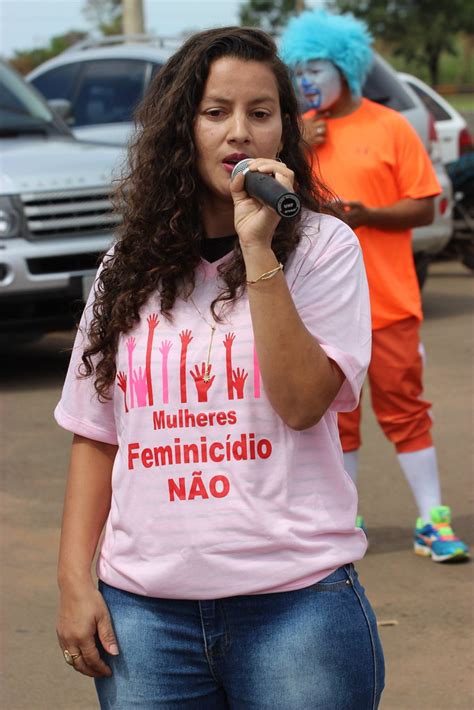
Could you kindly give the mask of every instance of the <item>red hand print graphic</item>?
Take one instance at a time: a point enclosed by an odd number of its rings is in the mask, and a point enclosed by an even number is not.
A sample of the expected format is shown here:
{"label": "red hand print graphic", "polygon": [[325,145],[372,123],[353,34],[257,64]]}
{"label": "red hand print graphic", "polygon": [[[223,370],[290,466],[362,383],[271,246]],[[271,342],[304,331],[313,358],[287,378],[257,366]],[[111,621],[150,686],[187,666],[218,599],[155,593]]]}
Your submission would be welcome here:
{"label": "red hand print graphic", "polygon": [[192,333],[189,329],[185,331],[183,331],[179,334],[181,342],[180,371],[180,386],[181,402],[186,404],[187,400],[186,377],[186,363],[188,346],[192,339]]}
{"label": "red hand print graphic", "polygon": [[235,389],[238,399],[242,399],[244,396],[244,388],[245,382],[249,374],[243,369],[237,368],[237,370],[233,370],[233,385]]}
{"label": "red hand print graphic", "polygon": [[148,400],[151,407],[154,403],[153,386],[151,372],[151,366],[152,350],[154,333],[159,323],[158,315],[153,313],[147,318],[148,330],[146,357],[146,378],[148,394]]}
{"label": "red hand print graphic", "polygon": [[214,381],[215,376],[210,377],[212,365],[207,366],[203,361],[200,372],[197,364],[194,371],[190,369],[190,373],[195,383],[199,402],[207,402],[207,394]]}
{"label": "red hand print graphic", "polygon": [[117,380],[119,388],[123,391],[124,395],[125,412],[128,413],[129,410],[127,404],[127,376],[125,372],[121,371],[117,373]]}
{"label": "red hand print graphic", "polygon": [[235,333],[227,333],[223,342],[226,352],[226,373],[227,379],[228,399],[231,400],[234,398],[233,385],[232,360],[232,356],[231,352],[235,338]]}

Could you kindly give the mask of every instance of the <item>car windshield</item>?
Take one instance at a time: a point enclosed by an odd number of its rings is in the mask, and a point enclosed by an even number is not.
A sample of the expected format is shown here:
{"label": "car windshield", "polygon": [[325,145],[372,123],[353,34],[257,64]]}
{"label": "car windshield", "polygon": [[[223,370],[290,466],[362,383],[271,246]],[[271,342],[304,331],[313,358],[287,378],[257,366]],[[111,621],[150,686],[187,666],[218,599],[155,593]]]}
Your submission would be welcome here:
{"label": "car windshield", "polygon": [[15,132],[40,132],[49,131],[54,121],[53,114],[26,82],[6,65],[0,63],[0,132],[4,133]]}

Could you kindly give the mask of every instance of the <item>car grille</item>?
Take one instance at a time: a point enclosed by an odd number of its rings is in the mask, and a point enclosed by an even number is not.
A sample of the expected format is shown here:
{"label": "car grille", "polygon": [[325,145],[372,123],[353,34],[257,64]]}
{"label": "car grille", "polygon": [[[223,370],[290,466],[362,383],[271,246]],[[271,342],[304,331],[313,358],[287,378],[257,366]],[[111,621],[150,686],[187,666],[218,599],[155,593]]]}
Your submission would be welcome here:
{"label": "car grille", "polygon": [[109,195],[109,188],[103,187],[98,188],[78,189],[37,193],[26,193],[21,195],[31,240],[44,240],[54,238],[71,237],[96,234],[111,231],[120,221],[120,216],[112,211],[112,205]]}
{"label": "car grille", "polygon": [[92,253],[69,254],[58,256],[54,256],[39,258],[27,259],[28,270],[31,274],[35,275],[82,272],[87,271],[95,271],[98,267],[103,253]]}

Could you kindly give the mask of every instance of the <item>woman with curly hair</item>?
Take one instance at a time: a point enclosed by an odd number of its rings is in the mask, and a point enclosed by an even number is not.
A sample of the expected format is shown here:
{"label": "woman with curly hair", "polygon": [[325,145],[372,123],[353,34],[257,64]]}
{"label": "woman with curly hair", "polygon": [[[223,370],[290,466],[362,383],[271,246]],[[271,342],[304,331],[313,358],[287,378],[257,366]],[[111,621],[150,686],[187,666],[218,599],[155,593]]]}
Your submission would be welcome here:
{"label": "woman with curly hair", "polygon": [[[137,136],[116,201],[124,220],[116,244],[104,258],[80,325],[56,420],[74,435],[63,519],[59,567],[60,607],[57,633],[66,662],[95,680],[101,708],[282,709],[377,708],[383,685],[383,658],[373,613],[352,565],[367,548],[364,533],[355,527],[356,491],[345,471],[337,431],[337,413],[356,407],[370,352],[370,317],[367,286],[358,242],[349,228],[332,215],[331,196],[312,176],[302,147],[297,102],[286,68],[278,58],[272,38],[256,29],[223,28],[192,35],[158,74],[137,113]],[[247,158],[249,170],[270,175],[289,192],[296,191],[304,208],[296,217],[283,219],[270,207],[247,193],[245,174],[231,175],[236,163]],[[97,564],[98,590],[90,570],[104,525]]]}

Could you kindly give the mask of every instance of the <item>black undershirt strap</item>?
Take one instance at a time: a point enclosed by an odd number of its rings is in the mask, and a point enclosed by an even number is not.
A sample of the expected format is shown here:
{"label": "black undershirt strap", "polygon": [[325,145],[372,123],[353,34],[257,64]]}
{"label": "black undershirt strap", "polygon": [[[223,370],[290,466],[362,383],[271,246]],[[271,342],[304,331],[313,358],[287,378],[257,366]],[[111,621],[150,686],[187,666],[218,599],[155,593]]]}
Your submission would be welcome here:
{"label": "black undershirt strap", "polygon": [[204,238],[201,242],[201,256],[210,263],[217,261],[233,250],[236,238],[236,234],[226,235],[226,236],[211,238]]}

